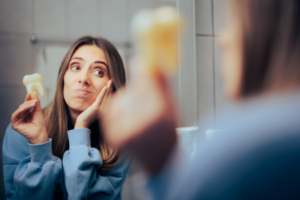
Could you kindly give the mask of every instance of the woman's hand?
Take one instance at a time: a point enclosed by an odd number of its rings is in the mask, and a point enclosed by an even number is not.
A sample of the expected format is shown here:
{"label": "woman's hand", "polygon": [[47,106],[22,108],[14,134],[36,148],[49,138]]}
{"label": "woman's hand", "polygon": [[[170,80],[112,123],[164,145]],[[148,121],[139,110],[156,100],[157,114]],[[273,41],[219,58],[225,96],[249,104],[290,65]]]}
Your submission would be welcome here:
{"label": "woman's hand", "polygon": [[98,115],[105,107],[105,105],[108,101],[109,96],[112,90],[112,80],[109,80],[106,86],[103,87],[103,88],[94,102],[91,106],[90,106],[77,117],[74,129],[84,128],[88,128],[92,122],[93,122],[98,119]]}
{"label": "woman's hand", "polygon": [[[40,144],[48,141],[48,135],[46,129],[43,115],[42,110],[40,105],[40,101],[38,97],[36,92],[34,92],[34,99],[31,99],[31,94],[28,93],[25,98],[25,102],[19,106],[19,108],[12,114],[11,118],[11,122],[12,128],[28,139],[31,144]],[[30,108],[34,108],[32,112],[30,112]]]}
{"label": "woman's hand", "polygon": [[[133,156],[151,173],[157,173],[163,166],[174,146],[176,142],[176,134],[175,129],[177,122],[176,110],[174,108],[174,103],[167,81],[163,76],[150,76],[148,71],[136,70],[135,77],[131,77],[131,80],[135,79],[135,82],[128,83],[125,88],[118,90],[118,92],[111,97],[110,103],[107,107],[106,111],[101,118],[102,122],[103,132],[106,140],[113,146],[120,148]],[[138,66],[140,70],[143,67]]]}

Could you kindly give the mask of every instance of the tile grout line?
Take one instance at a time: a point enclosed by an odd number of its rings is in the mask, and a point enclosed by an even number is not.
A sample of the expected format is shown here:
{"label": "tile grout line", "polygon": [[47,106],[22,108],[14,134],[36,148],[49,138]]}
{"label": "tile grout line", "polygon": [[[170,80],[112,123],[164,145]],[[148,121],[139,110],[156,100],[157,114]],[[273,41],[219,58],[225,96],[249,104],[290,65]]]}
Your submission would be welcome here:
{"label": "tile grout line", "polygon": [[65,38],[69,38],[66,36],[68,36],[69,24],[69,16],[68,18],[69,14],[69,8],[70,4],[68,0],[65,0]]}
{"label": "tile grout line", "polygon": [[13,88],[21,88],[25,87],[21,84],[0,84],[0,88],[2,89]]}
{"label": "tile grout line", "polygon": [[196,34],[196,36],[209,37],[219,37],[217,36],[213,34],[214,35],[204,34]]}
{"label": "tile grout line", "polygon": [[196,99],[195,104],[196,108],[195,109],[196,111],[195,122],[192,123],[195,125],[196,127],[199,122],[199,108],[198,103],[199,99],[198,82],[199,84],[198,77],[198,73],[197,56],[197,38],[196,40],[197,35],[195,34],[196,32],[196,0],[193,0],[193,29],[194,37],[193,35],[194,45],[194,66],[195,74],[194,72],[195,84],[195,101]]}
{"label": "tile grout line", "polygon": [[34,33],[35,31],[35,11],[34,13],[35,9],[34,8],[35,4],[35,0],[32,0],[31,2],[31,6],[32,12],[31,10],[32,16],[31,15],[32,25],[31,30],[32,34],[36,34]]}
{"label": "tile grout line", "polygon": [[[36,4],[35,0],[32,0],[31,3],[31,10],[32,8],[31,12],[32,16],[31,17],[32,23],[31,32],[32,36],[33,34],[36,35],[35,30],[36,29],[35,24],[35,2]],[[33,71],[36,66],[34,65],[36,65],[35,60],[35,56],[34,58],[36,47],[33,46],[35,46],[32,41],[31,44],[31,70]]]}
{"label": "tile grout line", "polygon": [[[215,86],[216,88],[215,79],[215,40],[216,39],[212,38],[212,43],[213,55],[212,53],[213,57],[213,96],[214,112],[214,128],[216,128],[216,90]],[[213,35],[215,35],[214,24],[214,0],[211,1],[212,13],[212,31]]]}
{"label": "tile grout line", "polygon": [[[181,88],[181,69],[180,71],[181,63],[181,59],[182,59],[181,55],[181,51],[180,50],[178,61],[179,64],[178,69],[178,93],[179,107],[180,105],[179,112],[180,114],[178,116],[178,122],[179,128],[182,124],[182,118],[181,116],[183,112],[182,110],[182,106],[181,93],[182,95]],[[180,37],[182,36],[180,35],[178,35],[178,44],[179,42],[178,48],[181,49],[182,45],[182,41],[180,41],[184,39]],[[176,0],[177,4],[177,12],[180,13],[179,5],[179,1],[181,0]]]}
{"label": "tile grout line", "polygon": [[0,31],[0,35],[5,36],[9,35],[14,36],[21,36],[19,37],[25,36],[23,37],[27,36],[30,36],[31,34],[32,33],[18,32],[14,32]]}

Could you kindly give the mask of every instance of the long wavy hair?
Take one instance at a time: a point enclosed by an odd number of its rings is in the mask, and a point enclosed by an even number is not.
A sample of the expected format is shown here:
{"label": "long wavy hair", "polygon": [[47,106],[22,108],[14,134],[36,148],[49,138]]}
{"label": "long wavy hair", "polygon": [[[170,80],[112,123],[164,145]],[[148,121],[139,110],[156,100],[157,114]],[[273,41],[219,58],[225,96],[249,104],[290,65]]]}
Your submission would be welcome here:
{"label": "long wavy hair", "polygon": [[300,0],[231,0],[231,7],[234,15],[237,19],[241,28],[242,44],[242,56],[243,60],[242,73],[242,83],[240,95],[244,97],[253,95],[268,91],[286,90],[298,88],[300,85],[300,11]]}
{"label": "long wavy hair", "polygon": [[[58,75],[55,95],[54,100],[43,109],[48,137],[52,139],[52,144],[53,154],[61,159],[65,151],[68,150],[69,146],[67,131],[74,128],[74,124],[72,123],[69,111],[63,95],[64,83],[64,76],[68,68],[69,63],[75,51],[80,47],[84,45],[95,45],[102,49],[105,53],[106,58],[108,62],[108,73],[110,78],[113,79],[113,92],[125,85],[126,80],[124,66],[121,57],[115,47],[108,41],[102,38],[96,38],[88,36],[77,39],[66,54],[61,64]],[[104,140],[101,128],[101,124],[97,120],[90,125],[91,134],[91,146],[98,149],[102,157],[102,166],[99,170],[107,171],[112,169],[117,164],[120,159],[120,156],[116,148],[110,148]]]}

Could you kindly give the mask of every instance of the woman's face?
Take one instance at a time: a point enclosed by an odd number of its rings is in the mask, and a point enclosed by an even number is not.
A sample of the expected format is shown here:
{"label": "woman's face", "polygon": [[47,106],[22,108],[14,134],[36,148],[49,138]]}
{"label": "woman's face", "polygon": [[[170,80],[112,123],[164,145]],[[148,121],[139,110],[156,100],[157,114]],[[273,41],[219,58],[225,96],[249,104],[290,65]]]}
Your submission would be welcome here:
{"label": "woman's face", "polygon": [[65,101],[69,108],[71,112],[81,112],[87,109],[96,99],[103,87],[107,84],[110,79],[108,73],[108,63],[103,50],[95,45],[84,45],[77,49],[73,55],[69,63],[68,68],[64,76],[64,88],[63,93]]}
{"label": "woman's face", "polygon": [[[223,77],[224,81],[225,91],[228,97],[232,99],[240,99],[240,92],[242,80],[242,49],[241,28],[237,19],[237,16],[229,16],[229,19],[227,25],[221,33],[219,40],[219,44],[222,50],[221,70]],[[235,13],[231,11],[230,13]]]}

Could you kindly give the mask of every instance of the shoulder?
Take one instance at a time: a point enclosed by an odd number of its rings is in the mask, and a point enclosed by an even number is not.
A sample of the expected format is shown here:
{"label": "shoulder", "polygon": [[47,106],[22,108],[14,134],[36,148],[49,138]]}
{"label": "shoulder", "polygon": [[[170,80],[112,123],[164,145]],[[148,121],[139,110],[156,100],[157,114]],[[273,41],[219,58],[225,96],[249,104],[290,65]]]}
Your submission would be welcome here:
{"label": "shoulder", "polygon": [[3,141],[2,151],[3,157],[3,164],[9,164],[18,163],[25,157],[29,156],[29,154],[28,139],[23,136],[13,129],[12,130],[11,124],[9,124],[6,130],[5,135]]}
{"label": "shoulder", "polygon": [[[233,195],[242,188],[252,188],[252,194],[254,190],[259,190],[259,185],[266,185],[274,191],[284,191],[273,184],[271,177],[276,177],[280,180],[279,174],[285,177],[296,177],[289,180],[300,179],[294,175],[300,170],[294,166],[300,166],[299,156],[300,150],[300,119],[295,115],[300,112],[299,96],[291,96],[289,97],[259,99],[255,102],[250,102],[237,109],[235,113],[226,113],[222,128],[223,132],[209,139],[203,141],[199,145],[190,165],[184,170],[187,171],[185,175],[174,188],[178,189],[190,182],[194,184],[185,189],[179,196],[194,195],[198,198],[202,195],[207,195],[207,191],[217,194],[224,194],[223,191],[233,191]],[[237,182],[241,177],[243,178],[243,184]],[[288,182],[283,180],[279,182]],[[274,181],[274,184],[278,182]]]}

